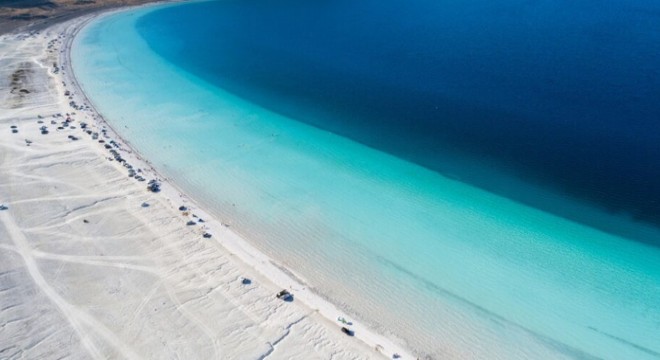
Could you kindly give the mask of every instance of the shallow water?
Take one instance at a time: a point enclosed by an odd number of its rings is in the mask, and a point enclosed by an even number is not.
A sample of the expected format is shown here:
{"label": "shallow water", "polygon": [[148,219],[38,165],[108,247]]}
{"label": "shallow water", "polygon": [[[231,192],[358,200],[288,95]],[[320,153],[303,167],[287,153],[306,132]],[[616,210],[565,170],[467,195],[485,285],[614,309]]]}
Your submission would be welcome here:
{"label": "shallow water", "polygon": [[[300,276],[323,295],[381,331],[389,332],[422,353],[453,358],[574,358],[651,359],[660,357],[660,346],[656,335],[660,329],[660,251],[649,243],[658,238],[658,229],[607,213],[533,183],[506,165],[508,160],[479,161],[461,146],[443,142],[426,155],[428,162],[375,145],[389,141],[397,128],[372,131],[375,144],[366,140],[361,130],[370,129],[359,116],[328,122],[327,104],[299,119],[315,100],[267,87],[251,97],[248,91],[264,83],[241,77],[236,64],[223,76],[207,77],[193,67],[183,66],[172,56],[200,58],[200,50],[185,50],[185,41],[171,35],[182,30],[177,24],[187,24],[193,35],[204,22],[185,22],[187,12],[213,14],[211,27],[234,19],[233,27],[241,24],[235,14],[278,9],[273,2],[233,2],[177,5],[126,12],[96,21],[82,32],[73,49],[73,67],[87,94],[118,132],[159,169],[248,240]],[[501,189],[516,189],[520,198],[543,198],[544,207],[569,209],[557,216],[503,196]],[[276,14],[292,20],[300,16],[300,2],[287,2]],[[250,40],[245,33],[241,38],[227,31],[213,33],[213,43]],[[606,232],[582,223],[614,223],[617,231]],[[313,92],[295,67],[281,77],[299,80]],[[292,102],[274,108],[271,96]],[[639,242],[613,233],[628,234],[651,241]],[[354,59],[336,65],[341,75]],[[441,160],[445,167],[439,170],[428,164]],[[482,183],[492,183],[496,191],[486,192]],[[567,214],[579,214],[581,222],[571,221]],[[341,117],[351,113],[349,108],[333,114]],[[263,17],[248,17],[263,27]],[[168,10],[180,15],[174,23]],[[267,51],[261,61],[274,60]],[[400,132],[405,140],[416,134]],[[332,4],[320,2],[328,13]]]}

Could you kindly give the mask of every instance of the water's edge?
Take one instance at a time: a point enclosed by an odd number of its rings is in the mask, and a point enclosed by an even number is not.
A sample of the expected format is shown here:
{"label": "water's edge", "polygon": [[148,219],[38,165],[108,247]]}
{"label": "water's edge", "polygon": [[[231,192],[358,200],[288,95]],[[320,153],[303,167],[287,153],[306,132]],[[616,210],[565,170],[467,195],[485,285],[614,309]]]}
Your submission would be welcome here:
{"label": "water's edge", "polygon": [[[238,231],[228,228],[227,224],[221,221],[219,214],[206,210],[211,208],[206,205],[202,198],[191,197],[170,177],[146,158],[142,156],[139,150],[117,132],[113,126],[103,114],[97,110],[97,106],[86,94],[83,84],[77,80],[71,58],[71,52],[77,39],[85,29],[95,22],[114,15],[138,9],[148,9],[154,7],[176,6],[180,3],[203,2],[212,0],[161,0],[150,4],[99,11],[93,14],[87,14],[76,19],[69,20],[74,26],[71,36],[66,38],[66,51],[61,54],[61,61],[69,88],[74,90],[76,97],[82,97],[84,104],[88,104],[100,125],[108,129],[108,134],[138,159],[155,174],[159,174],[159,179],[163,185],[161,194],[175,204],[183,198],[201,217],[205,218],[208,228],[216,230],[218,235],[213,239],[233,254],[274,283],[284,288],[295,289],[296,301],[300,301],[327,319],[329,323],[334,323],[338,316],[347,312],[334,304],[320,292],[307,284],[300,276],[252,245]],[[376,332],[366,324],[354,320],[353,327],[356,332],[353,337],[378,350],[374,353],[389,358],[396,353],[404,358],[415,358],[416,351],[412,351],[405,342],[401,339]]]}

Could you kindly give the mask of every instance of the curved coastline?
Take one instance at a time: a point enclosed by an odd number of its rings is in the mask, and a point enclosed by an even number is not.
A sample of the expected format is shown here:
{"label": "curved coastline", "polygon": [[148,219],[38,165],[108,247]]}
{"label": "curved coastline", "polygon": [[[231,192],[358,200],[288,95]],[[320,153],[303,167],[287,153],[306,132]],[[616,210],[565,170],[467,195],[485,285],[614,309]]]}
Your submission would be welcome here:
{"label": "curved coastline", "polygon": [[[84,88],[77,80],[71,64],[71,48],[75,38],[82,30],[92,22],[106,16],[138,8],[161,6],[168,4],[176,5],[186,1],[165,1],[130,7],[102,11],[67,21],[72,25],[66,29],[71,32],[66,37],[65,50],[60,54],[65,70],[65,79],[70,86],[77,90],[74,98],[81,96],[81,103],[90,105],[88,111],[97,122],[100,127],[106,127],[110,137],[116,139],[119,144],[124,144],[130,155],[131,162],[137,164],[153,173],[163,184],[161,193],[170,203],[175,210],[178,202],[184,203],[197,214],[205,218],[209,230],[221,236],[215,237],[220,245],[235,255],[243,262],[266,277],[273,283],[283,288],[291,289],[295,297],[296,301],[300,301],[313,311],[317,312],[327,319],[328,323],[335,324],[338,317],[343,317],[345,313],[320,295],[307,288],[307,286],[295,272],[276,262],[229,229],[227,225],[204,210],[204,206],[199,206],[197,201],[184,193],[172,180],[161,175],[149,160],[140,155],[126,139],[122,138],[119,134],[95,107],[93,102],[85,95]],[[377,351],[373,353],[388,357],[396,354],[403,359],[415,358],[414,352],[383,335],[377,333],[368,327],[355,321],[351,327],[355,337]]]}
{"label": "curved coastline", "polygon": [[[232,208],[207,198],[189,179],[152,150],[189,158],[192,146],[151,147],[131,135],[148,135],[154,123],[145,120],[183,122],[174,132],[184,138],[190,125],[186,113],[148,110],[150,117],[114,117],[101,97],[95,109],[87,96],[98,97],[94,76],[102,77],[108,63],[94,63],[76,79],[71,64],[78,54],[74,43],[103,12],[35,31],[0,37],[0,64],[6,80],[0,87],[0,225],[0,291],[3,295],[0,323],[4,324],[0,347],[4,356],[36,358],[129,358],[177,356],[181,358],[254,358],[279,357],[367,358],[391,355],[404,344],[401,355],[434,358],[617,358],[660,359],[660,350],[653,335],[660,315],[660,253],[657,249],[590,229],[438,177],[334,139],[336,147],[328,148],[328,136],[309,136],[330,158],[340,159],[317,172],[327,179],[337,179],[336,172],[358,184],[345,204],[364,202],[376,206],[335,207],[347,213],[361,209],[360,225],[341,217],[327,217],[323,227],[298,228],[298,223],[309,223],[297,208],[320,210],[324,199],[287,193],[294,205],[271,207],[286,227],[285,239],[299,245],[295,237],[333,243],[337,233],[347,229],[351,243],[340,242],[343,257],[330,256],[335,280],[354,286],[353,273],[370,281],[342,296],[328,276],[314,277],[306,263],[290,259],[262,243],[282,235],[224,210]],[[221,165],[222,172],[209,171],[205,188],[227,186],[230,201],[249,203],[251,193],[230,186],[233,174]],[[356,335],[395,340],[382,348],[342,334],[334,317],[347,315],[362,317]],[[147,192],[112,155],[118,153],[147,178],[164,180],[161,194]],[[159,104],[163,97],[145,86],[134,92],[120,93],[121,104],[135,96],[138,104]],[[293,176],[303,177],[315,193],[323,193],[313,174],[283,171],[286,185],[301,186]],[[312,246],[301,251],[316,272],[326,268]],[[283,303],[272,295],[291,286],[295,302]],[[389,171],[409,170],[420,179],[384,177]],[[279,152],[256,165],[275,159],[285,170],[288,159]],[[414,229],[433,230],[434,245],[414,243],[430,235]],[[376,275],[370,264],[351,260],[366,258],[365,254],[379,262]],[[116,148],[107,149],[88,131],[96,131]],[[111,44],[122,46],[121,26],[106,33],[119,36]],[[355,240],[371,237],[377,240],[377,249]],[[69,100],[90,106],[72,112]],[[221,142],[241,133],[228,131],[229,136],[211,135]],[[227,148],[210,156],[237,155]],[[429,253],[440,267],[423,263]],[[449,207],[434,206],[439,194]],[[126,114],[142,115],[127,103]],[[258,190],[263,184],[255,181],[244,184]],[[206,157],[203,168],[219,164]],[[411,207],[398,199],[415,197]],[[204,239],[203,230],[213,233],[213,239]],[[254,282],[246,286],[240,278],[249,277]],[[132,87],[143,83],[132,79],[127,83]],[[78,85],[91,84],[86,94]],[[355,196],[361,193],[379,194],[371,197]],[[389,232],[398,237],[388,244]],[[432,191],[439,182],[444,191]],[[110,75],[124,80],[122,72]],[[267,116],[260,125],[271,125]]]}

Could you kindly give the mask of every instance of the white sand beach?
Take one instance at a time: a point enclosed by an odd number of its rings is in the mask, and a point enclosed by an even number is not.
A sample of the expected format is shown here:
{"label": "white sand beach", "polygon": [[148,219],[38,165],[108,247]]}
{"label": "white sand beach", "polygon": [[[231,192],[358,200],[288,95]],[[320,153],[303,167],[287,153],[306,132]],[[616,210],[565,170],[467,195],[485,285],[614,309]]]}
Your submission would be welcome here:
{"label": "white sand beach", "polygon": [[[90,105],[75,84],[67,61],[71,39],[90,16],[54,25],[38,33],[9,34],[0,37],[0,203],[7,207],[0,211],[0,359],[122,358],[185,359],[344,359],[414,357],[402,347],[356,323],[348,327],[356,333],[352,338],[343,334],[337,318],[345,314],[307,289],[306,284],[286,274],[282,267],[237,236],[165,180],[111,130]],[[295,297],[290,303],[274,297],[281,289],[288,289]],[[157,193],[147,191],[147,181],[157,178],[163,190]],[[129,169],[116,159],[124,159],[145,182],[127,176]]]}

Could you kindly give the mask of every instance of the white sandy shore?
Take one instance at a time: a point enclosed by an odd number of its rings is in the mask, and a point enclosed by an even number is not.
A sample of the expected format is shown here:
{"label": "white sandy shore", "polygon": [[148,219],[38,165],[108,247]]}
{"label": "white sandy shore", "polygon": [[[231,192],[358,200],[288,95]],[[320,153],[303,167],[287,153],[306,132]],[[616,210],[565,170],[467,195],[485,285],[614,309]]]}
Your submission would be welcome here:
{"label": "white sandy shore", "polygon": [[[0,359],[129,358],[315,359],[345,359],[391,357],[396,352],[405,359],[414,357],[394,343],[356,323],[350,327],[357,335],[351,338],[341,333],[337,317],[343,315],[337,308],[312,293],[272,261],[199,208],[195,203],[164,180],[161,193],[146,192],[146,183],[127,177],[127,169],[112,158],[106,147],[80,129],[83,122],[104,141],[116,140],[122,157],[149,180],[161,177],[120,139],[92,108],[81,111],[70,108],[69,102],[88,103],[73,82],[68,66],[69,48],[73,36],[90,17],[55,25],[37,35],[19,34],[0,36],[0,202],[9,208],[0,212]],[[273,296],[284,287],[294,294],[294,302],[284,302]],[[185,223],[201,218],[207,221],[190,226]],[[70,126],[59,129],[70,113]],[[249,277],[253,283],[244,286],[240,278]],[[191,209],[185,214],[177,209],[182,204]],[[214,235],[210,240],[202,237],[205,230]],[[40,126],[47,126],[49,134],[41,135]],[[65,97],[65,90],[72,92],[72,98]],[[12,133],[11,125],[16,125],[18,133]]]}

